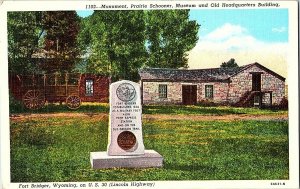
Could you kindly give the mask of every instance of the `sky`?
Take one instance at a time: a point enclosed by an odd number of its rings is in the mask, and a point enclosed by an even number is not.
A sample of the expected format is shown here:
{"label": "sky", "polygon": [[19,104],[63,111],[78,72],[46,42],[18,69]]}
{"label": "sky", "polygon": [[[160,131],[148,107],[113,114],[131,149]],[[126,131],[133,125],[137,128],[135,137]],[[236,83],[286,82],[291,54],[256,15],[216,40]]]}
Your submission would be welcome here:
{"label": "sky", "polygon": [[190,10],[190,20],[196,20],[201,26],[198,35],[199,35],[199,39],[196,45],[189,53],[189,68],[208,68],[219,67],[222,62],[226,62],[232,58],[235,59],[239,66],[256,62],[261,64],[276,72],[284,77],[287,77],[287,61],[286,63],[288,44],[288,9],[217,9],[211,10],[207,9],[203,10]]}
{"label": "sky", "polygon": [[190,20],[196,20],[202,26],[200,31],[200,35],[204,36],[218,28],[224,24],[229,23],[232,25],[238,25],[248,30],[246,31],[258,40],[273,42],[275,41],[286,42],[288,41],[287,29],[288,29],[288,9],[239,9],[235,10],[231,9],[213,9],[215,10],[207,9],[202,10],[190,10]]}
{"label": "sky", "polygon": [[[198,34],[199,39],[195,47],[189,52],[188,61],[189,68],[193,69],[210,68],[219,67],[222,62],[226,62],[232,58],[235,59],[239,66],[256,62],[261,64],[276,72],[284,77],[287,77],[287,61],[286,63],[288,44],[288,9],[208,9],[194,10],[196,9],[190,11],[190,20],[196,20],[201,26]],[[93,11],[77,11],[78,15],[85,17],[91,15]]]}
{"label": "sky", "polygon": [[81,17],[86,17],[92,14],[94,12],[92,11],[83,10],[79,11],[75,11],[77,12],[77,16],[78,15]]}

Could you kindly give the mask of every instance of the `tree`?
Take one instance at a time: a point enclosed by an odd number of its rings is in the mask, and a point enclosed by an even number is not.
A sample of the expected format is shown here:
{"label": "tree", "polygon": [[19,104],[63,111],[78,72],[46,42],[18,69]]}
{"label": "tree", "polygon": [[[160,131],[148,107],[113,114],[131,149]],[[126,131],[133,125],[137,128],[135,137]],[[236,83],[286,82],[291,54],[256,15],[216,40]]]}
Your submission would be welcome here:
{"label": "tree", "polygon": [[[79,22],[80,20],[75,11],[63,11],[35,12],[25,11],[27,12],[8,12],[8,45],[9,71],[26,74],[29,73],[61,71],[65,68],[69,71],[79,54],[76,42],[77,35],[79,31]],[[53,66],[52,65],[58,63],[58,64]]]}
{"label": "tree", "polygon": [[157,10],[153,11],[147,11],[147,32],[147,40],[149,57],[147,63],[146,61],[146,66],[152,67],[171,68],[187,67],[188,56],[187,52],[193,48],[198,40],[198,31],[200,26],[194,21],[189,21],[189,10]]}
{"label": "tree", "polygon": [[86,57],[87,67],[87,72],[99,73],[109,75],[111,76],[113,80],[126,79],[137,80],[137,71],[146,60],[145,37],[145,28],[144,11],[95,11],[93,14],[82,22],[82,26],[84,26],[79,35],[79,41],[82,51]]}
{"label": "tree", "polygon": [[33,53],[37,51],[41,47],[42,35],[44,31],[42,24],[42,12],[34,11],[36,12],[27,11],[29,12],[8,12],[8,55],[9,71],[17,73],[28,73],[37,72],[39,69],[32,57]]}
{"label": "tree", "polygon": [[83,20],[81,24],[81,31],[78,39],[82,52],[82,56],[87,57],[84,61],[86,64],[86,71],[90,72],[106,74],[112,76],[113,80],[121,79],[119,78],[137,80],[138,76],[138,69],[144,66],[170,68],[187,67],[187,52],[194,47],[198,39],[198,33],[199,25],[194,21],[189,21],[189,10],[156,10],[154,11],[96,11],[89,17]]}
{"label": "tree", "polygon": [[232,68],[239,67],[237,63],[236,63],[234,58],[231,58],[229,61],[225,62],[224,62],[219,66],[222,68]]}
{"label": "tree", "polygon": [[44,67],[45,71],[49,72],[58,71],[70,71],[79,55],[79,50],[77,46],[77,36],[79,32],[80,26],[80,19],[75,11],[47,11],[43,13],[43,28],[46,30],[44,38],[45,38],[44,49],[47,54],[48,60],[54,60],[52,61],[48,61],[48,66]]}

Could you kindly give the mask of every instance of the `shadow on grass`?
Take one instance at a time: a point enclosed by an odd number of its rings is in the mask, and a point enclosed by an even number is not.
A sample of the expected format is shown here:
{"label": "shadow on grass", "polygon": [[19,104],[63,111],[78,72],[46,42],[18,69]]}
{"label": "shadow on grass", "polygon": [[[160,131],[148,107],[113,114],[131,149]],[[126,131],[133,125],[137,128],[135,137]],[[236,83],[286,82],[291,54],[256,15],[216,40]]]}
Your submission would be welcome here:
{"label": "shadow on grass", "polygon": [[82,104],[78,109],[74,110],[70,109],[64,104],[48,104],[43,107],[40,109],[36,110],[32,110],[28,109],[21,105],[20,105],[16,107],[10,107],[10,112],[11,114],[20,113],[58,113],[69,112],[88,113],[107,113],[109,112],[109,108],[108,104],[102,103],[104,104],[96,103],[89,103],[87,104]]}
{"label": "shadow on grass", "polygon": [[[212,106],[212,107],[197,105],[188,106],[184,105],[143,105],[143,114],[168,114],[173,115],[182,114],[191,115],[189,114],[208,115],[226,115],[233,114],[237,115],[246,114],[251,114],[255,115],[260,114],[270,114],[286,112],[286,111],[278,109],[269,109],[247,108],[241,108],[226,106]],[[31,110],[26,108],[21,104],[16,104],[10,105],[10,114],[27,113],[58,113],[67,112],[90,113],[109,113],[109,103],[83,103],[78,109],[74,110],[69,109],[64,103],[62,104],[56,103],[51,104],[47,104],[40,109],[36,110]]]}
{"label": "shadow on grass", "polygon": [[186,171],[200,171],[208,173],[209,172],[211,173],[217,171],[218,168],[214,166],[203,165],[197,164],[192,165],[184,164],[180,164],[164,162],[164,169],[169,170]]}
{"label": "shadow on grass", "polygon": [[174,105],[168,105],[166,106],[143,106],[143,113],[148,114],[204,114],[217,115],[236,114],[245,114],[246,112],[241,111],[234,108],[222,108],[214,107],[194,106]]}

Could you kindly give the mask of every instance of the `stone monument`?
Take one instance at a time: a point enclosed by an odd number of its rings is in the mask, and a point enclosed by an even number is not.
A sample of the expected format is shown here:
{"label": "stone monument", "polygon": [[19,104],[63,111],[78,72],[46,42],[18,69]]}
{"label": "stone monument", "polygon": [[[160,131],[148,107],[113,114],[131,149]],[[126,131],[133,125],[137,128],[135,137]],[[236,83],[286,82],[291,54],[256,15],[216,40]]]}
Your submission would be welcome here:
{"label": "stone monument", "polygon": [[163,163],[163,157],[153,150],[145,150],[142,135],[142,112],[140,90],[139,84],[127,80],[123,80],[110,84],[110,91],[109,134],[107,151],[103,152],[91,152],[90,156],[91,164],[94,169],[121,167],[141,168],[152,167],[162,167]]}

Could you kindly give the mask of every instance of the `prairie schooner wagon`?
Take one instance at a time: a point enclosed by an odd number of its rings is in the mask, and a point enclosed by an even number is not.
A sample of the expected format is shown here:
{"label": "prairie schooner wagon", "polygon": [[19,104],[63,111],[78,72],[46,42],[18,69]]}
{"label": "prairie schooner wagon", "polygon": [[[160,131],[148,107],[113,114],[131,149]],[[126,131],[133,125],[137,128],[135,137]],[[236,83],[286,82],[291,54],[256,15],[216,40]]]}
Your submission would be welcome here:
{"label": "prairie schooner wagon", "polygon": [[79,108],[82,102],[107,102],[108,98],[110,78],[102,75],[86,74],[69,73],[61,74],[46,74],[24,75],[10,74],[9,83],[9,87],[12,94],[17,100],[21,100],[26,108],[31,109],[38,109],[44,106],[46,102],[51,103],[57,102],[61,103],[65,102],[69,109],[75,109]]}

